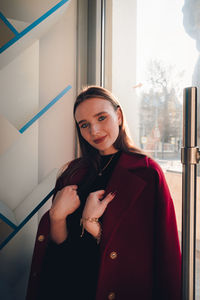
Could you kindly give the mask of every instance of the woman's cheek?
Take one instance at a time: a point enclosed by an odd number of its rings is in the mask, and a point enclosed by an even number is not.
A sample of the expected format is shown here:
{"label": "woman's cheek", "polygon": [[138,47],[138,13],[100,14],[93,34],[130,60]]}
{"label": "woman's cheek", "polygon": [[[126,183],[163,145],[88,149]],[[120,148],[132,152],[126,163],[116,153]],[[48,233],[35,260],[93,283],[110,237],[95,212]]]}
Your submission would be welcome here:
{"label": "woman's cheek", "polygon": [[85,132],[83,136],[84,138],[84,139],[88,140],[88,136]]}
{"label": "woman's cheek", "polygon": [[80,130],[80,132],[82,136],[86,141],[87,139],[87,135],[86,130],[82,130],[84,129]]}

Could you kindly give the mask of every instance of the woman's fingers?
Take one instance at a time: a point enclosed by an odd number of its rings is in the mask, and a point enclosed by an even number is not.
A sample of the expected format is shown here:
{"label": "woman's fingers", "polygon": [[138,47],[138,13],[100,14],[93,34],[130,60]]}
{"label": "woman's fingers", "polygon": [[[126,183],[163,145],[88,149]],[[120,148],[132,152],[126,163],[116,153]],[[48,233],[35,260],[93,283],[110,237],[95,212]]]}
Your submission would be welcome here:
{"label": "woman's fingers", "polygon": [[116,192],[112,192],[108,194],[101,202],[103,206],[107,207],[108,204],[112,201],[116,194]]}
{"label": "woman's fingers", "polygon": [[101,200],[103,197],[105,193],[105,190],[99,190],[89,194],[89,195],[86,202],[83,213],[83,216],[90,217],[101,217],[104,212],[108,204],[112,201],[115,196],[115,193],[110,193],[102,200]]}
{"label": "woman's fingers", "polygon": [[103,196],[105,192],[105,190],[99,190],[95,192],[94,192],[97,196],[100,200]]}
{"label": "woman's fingers", "polygon": [[69,186],[73,189],[71,190],[77,190],[78,186],[76,185],[71,185]]}
{"label": "woman's fingers", "polygon": [[80,201],[77,191],[78,186],[76,185],[69,185],[71,186],[66,186],[56,193],[56,195],[51,207],[52,217],[59,219],[61,219],[65,218],[70,214],[74,212],[80,205]]}

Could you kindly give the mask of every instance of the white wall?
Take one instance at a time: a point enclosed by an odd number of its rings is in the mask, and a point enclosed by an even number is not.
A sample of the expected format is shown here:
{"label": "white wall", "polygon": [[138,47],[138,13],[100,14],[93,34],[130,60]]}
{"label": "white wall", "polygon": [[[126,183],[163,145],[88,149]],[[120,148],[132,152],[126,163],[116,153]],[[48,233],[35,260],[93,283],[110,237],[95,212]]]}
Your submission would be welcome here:
{"label": "white wall", "polygon": [[[74,126],[72,118],[72,108],[76,92],[76,0],[72,0],[66,10],[57,23],[37,41],[24,50],[0,70],[0,113],[18,130],[32,117],[58,95],[69,84],[73,88],[66,94],[37,121],[16,140],[0,157],[0,201],[4,202],[12,211],[17,212],[21,220],[20,205],[31,199],[30,195],[37,188],[38,184],[42,184],[48,174],[54,169],[59,169],[65,162],[74,158]],[[26,288],[37,227],[39,219],[50,204],[50,200],[46,208],[42,208],[0,252],[0,294],[2,299],[6,300],[25,299]],[[13,9],[9,15],[15,19]],[[40,5],[41,1],[31,2]],[[27,10],[25,5],[22,10]],[[51,188],[53,188],[55,182],[53,182]]]}
{"label": "white wall", "polygon": [[70,84],[73,88],[58,101],[54,108],[49,110],[48,114],[41,118],[39,124],[39,181],[47,175],[51,169],[62,166],[66,161],[71,160],[74,154],[74,126],[72,110],[76,92],[76,23],[76,8],[75,1],[72,1],[69,6],[66,13],[62,18],[40,41],[40,66],[39,72],[40,84],[39,91],[40,107],[44,106],[68,85]]}
{"label": "white wall", "polygon": [[61,1],[59,0],[27,0],[1,0],[1,10],[4,15],[8,18],[15,19],[17,20],[31,23],[42,15],[48,10]]}
{"label": "white wall", "polygon": [[[16,128],[19,130],[29,119],[31,115],[37,112],[39,104],[39,83],[38,79],[39,67],[39,42],[35,42],[32,46],[27,49],[22,53],[13,61],[4,68],[0,70],[0,89],[1,93],[0,110],[1,114]],[[38,183],[38,176],[37,172],[38,166],[38,125],[36,122],[33,126],[17,139],[15,143],[11,145],[9,149],[0,156],[0,193],[1,201],[5,202],[11,209],[15,209],[20,202]],[[27,171],[27,168],[32,171]]]}

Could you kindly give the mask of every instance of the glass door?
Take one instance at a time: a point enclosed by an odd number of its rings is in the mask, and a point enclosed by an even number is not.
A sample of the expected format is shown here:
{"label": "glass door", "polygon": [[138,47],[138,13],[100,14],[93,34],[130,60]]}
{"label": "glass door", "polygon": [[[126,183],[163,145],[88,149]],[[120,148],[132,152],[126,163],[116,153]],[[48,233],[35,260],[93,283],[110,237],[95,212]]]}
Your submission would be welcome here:
{"label": "glass door", "polygon": [[[125,112],[132,136],[136,144],[157,161],[164,171],[174,203],[178,225],[179,235],[181,241],[182,215],[182,167],[181,162],[183,90],[186,86],[200,86],[200,61],[199,57],[200,45],[200,5],[199,1],[175,0],[171,1],[167,0],[141,0],[137,1],[129,0],[125,1],[115,0],[112,5],[107,23],[107,37],[113,37],[106,40],[105,71],[106,69],[105,86],[112,89],[113,93],[119,98]],[[199,215],[197,214],[196,267],[196,299],[200,299],[200,236]],[[197,212],[199,206],[200,196],[197,190]],[[198,130],[198,145],[200,145],[200,130]],[[198,170],[197,186],[200,181],[200,174]],[[198,116],[198,128],[200,128],[200,113]]]}

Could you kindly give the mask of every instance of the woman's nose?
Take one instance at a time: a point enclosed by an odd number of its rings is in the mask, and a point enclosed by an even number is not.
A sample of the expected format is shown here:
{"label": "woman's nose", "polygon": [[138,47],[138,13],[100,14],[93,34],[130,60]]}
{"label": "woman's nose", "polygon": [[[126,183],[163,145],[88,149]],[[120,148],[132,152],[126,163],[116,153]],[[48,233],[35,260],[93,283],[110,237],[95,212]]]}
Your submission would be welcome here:
{"label": "woman's nose", "polygon": [[100,132],[100,128],[99,124],[93,124],[92,126],[91,124],[90,131],[91,135],[95,136],[96,135]]}

